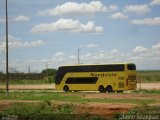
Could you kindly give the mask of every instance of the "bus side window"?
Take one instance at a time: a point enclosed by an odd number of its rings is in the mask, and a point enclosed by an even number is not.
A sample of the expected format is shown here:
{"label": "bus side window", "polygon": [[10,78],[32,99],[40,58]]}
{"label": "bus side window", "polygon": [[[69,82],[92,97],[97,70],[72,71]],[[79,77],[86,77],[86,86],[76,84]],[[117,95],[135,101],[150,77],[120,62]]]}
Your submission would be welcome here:
{"label": "bus side window", "polygon": [[127,64],[127,69],[130,70],[136,70],[136,66],[133,64],[129,64],[128,66]]}

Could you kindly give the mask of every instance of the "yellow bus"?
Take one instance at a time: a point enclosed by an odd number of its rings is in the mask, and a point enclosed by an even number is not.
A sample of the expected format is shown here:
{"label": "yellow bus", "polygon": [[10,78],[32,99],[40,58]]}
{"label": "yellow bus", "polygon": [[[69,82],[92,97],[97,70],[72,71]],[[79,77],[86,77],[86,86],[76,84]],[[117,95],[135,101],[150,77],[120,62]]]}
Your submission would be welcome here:
{"label": "yellow bus", "polygon": [[57,73],[55,81],[56,90],[62,90],[66,92],[69,91],[98,91],[102,93],[107,92],[115,92],[113,91],[121,92],[125,90],[135,90],[137,81],[136,80],[136,65],[132,63],[117,63],[115,64],[102,64],[82,65],[62,66],[59,67]]}

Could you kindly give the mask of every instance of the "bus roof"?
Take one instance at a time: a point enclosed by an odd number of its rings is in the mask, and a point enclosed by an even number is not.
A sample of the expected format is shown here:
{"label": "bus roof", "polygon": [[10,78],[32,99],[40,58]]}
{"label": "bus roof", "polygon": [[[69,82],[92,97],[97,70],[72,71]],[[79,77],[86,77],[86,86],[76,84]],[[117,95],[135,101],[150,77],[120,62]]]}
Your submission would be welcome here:
{"label": "bus roof", "polygon": [[88,66],[101,65],[113,65],[126,64],[135,64],[133,63],[110,63],[106,64],[81,64],[69,65],[64,65],[59,67],[63,67],[76,66]]}

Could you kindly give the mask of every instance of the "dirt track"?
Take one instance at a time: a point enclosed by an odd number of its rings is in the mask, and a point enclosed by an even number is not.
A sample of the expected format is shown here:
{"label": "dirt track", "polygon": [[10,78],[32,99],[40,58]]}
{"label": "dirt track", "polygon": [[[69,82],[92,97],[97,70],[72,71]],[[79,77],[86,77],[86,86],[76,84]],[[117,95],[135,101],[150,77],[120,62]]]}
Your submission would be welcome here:
{"label": "dirt track", "polygon": [[101,99],[107,98],[112,99],[138,99],[136,100],[140,99],[144,100],[145,99],[157,100],[160,101],[160,95],[150,94],[141,94],[131,93],[127,94],[129,93],[121,94],[110,94],[102,93],[100,94],[87,94],[83,97],[86,98],[100,98],[98,99],[102,98]]}
{"label": "dirt track", "polygon": [[[128,111],[130,109],[138,106],[138,104],[134,103],[114,103],[116,102],[110,103],[89,102],[87,103],[71,103],[75,105],[74,107],[75,113],[80,114],[84,114],[89,113],[95,115],[95,114],[107,117],[107,119],[112,119],[114,114],[119,112],[124,113]],[[109,99],[118,100],[118,99],[122,100],[126,99],[133,100],[155,100],[154,102],[147,104],[150,105],[160,105],[160,95],[158,94],[139,94],[135,93],[115,94],[114,93],[112,94],[100,93],[100,95],[97,91],[97,93],[93,93],[91,94],[89,93],[81,94],[78,95],[87,99],[93,98],[104,99]],[[11,84],[10,89],[15,90],[50,90],[55,89],[55,85],[53,84],[47,84],[45,85],[12,85]],[[10,106],[11,103],[18,102],[25,102],[29,103],[38,102],[43,102],[40,100],[0,100],[0,111],[2,110],[1,108],[5,108],[9,106]],[[159,89],[160,91],[160,83],[144,83],[141,85],[141,89]],[[71,102],[63,102],[51,100],[51,103],[56,104],[67,104]],[[72,93],[68,94],[63,94],[65,95],[69,95],[73,96],[78,93]],[[5,85],[1,86],[0,85],[0,89],[5,89]]]}
{"label": "dirt track", "polygon": [[[133,104],[127,104],[126,102],[124,106],[124,103],[82,103],[84,104],[78,103],[79,104],[75,103],[76,104],[72,103],[73,106],[74,104],[74,113],[77,114],[85,114],[98,115],[105,118],[109,119],[113,119],[113,117],[115,113],[120,113],[118,112],[124,113],[128,111],[130,109],[136,106]],[[35,103],[41,102],[43,101],[27,100],[0,100],[0,111],[3,111],[3,109],[9,107],[11,104],[16,102],[21,103],[32,103],[30,104],[37,102]],[[63,102],[59,102],[51,101],[52,104],[68,104],[68,101],[67,103]]]}
{"label": "dirt track", "polygon": [[[12,90],[54,90],[55,88],[55,84],[41,84],[39,85],[11,85],[8,87]],[[160,90],[160,83],[140,83],[142,84],[138,83],[137,85],[137,89],[141,89],[139,88],[149,90],[155,89]],[[0,85],[0,89],[4,89],[7,87],[4,85]]]}
{"label": "dirt track", "polygon": [[160,90],[160,83],[140,83],[142,84],[138,83],[137,85],[137,89],[141,89],[139,88],[149,90],[155,89]]}
{"label": "dirt track", "polygon": [[[139,106],[138,104],[134,103],[114,103],[116,102],[110,103],[105,103],[93,102],[89,102],[87,103],[72,103],[73,106],[74,104],[74,112],[78,114],[84,114],[99,115],[108,119],[113,119],[113,116],[117,113],[124,113],[128,111],[130,109]],[[103,93],[99,94],[99,93],[92,94],[88,93],[89,94],[84,93],[86,94],[80,94],[81,97],[88,98],[99,98],[115,99],[113,100],[120,99],[138,99],[156,100],[152,103],[148,104],[149,105],[160,105],[160,96],[156,94],[135,94],[137,93],[129,94],[107,94]],[[40,100],[0,100],[0,111],[3,111],[4,108],[8,107],[13,103],[17,102],[28,103],[43,102]],[[70,102],[64,102],[51,100],[51,103],[54,104],[70,104]],[[66,95],[71,95],[71,96],[76,94],[78,93],[71,93]]]}
{"label": "dirt track", "polygon": [[118,112],[124,113],[128,111],[130,109],[134,107],[135,107],[135,105],[129,104],[124,104],[126,105],[119,103],[88,103],[86,104],[79,104],[77,107],[77,108],[76,112],[79,113],[89,113],[94,115],[96,114],[107,117],[108,120],[111,119],[113,119],[113,115],[116,113],[120,113]]}
{"label": "dirt track", "polygon": [[[9,85],[9,89],[12,90],[54,90],[55,88],[55,84],[41,84],[39,85]],[[4,85],[0,85],[0,89],[6,89],[6,86]]]}

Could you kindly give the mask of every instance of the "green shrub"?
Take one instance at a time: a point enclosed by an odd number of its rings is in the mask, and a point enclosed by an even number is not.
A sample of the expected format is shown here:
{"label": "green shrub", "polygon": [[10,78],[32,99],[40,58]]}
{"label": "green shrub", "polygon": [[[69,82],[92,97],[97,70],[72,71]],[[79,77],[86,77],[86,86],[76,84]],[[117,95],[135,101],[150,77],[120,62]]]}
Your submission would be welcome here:
{"label": "green shrub", "polygon": [[156,119],[158,118],[159,120],[160,114],[160,106],[148,106],[147,104],[145,105],[144,105],[140,107],[138,107],[131,109],[126,113],[116,113],[114,117],[116,120],[124,119],[126,120],[141,119],[147,119],[147,118],[151,120],[156,118]]}
{"label": "green shrub", "polygon": [[71,117],[75,117],[70,115],[73,111],[73,105],[67,104],[60,105],[52,104],[51,105],[50,101],[43,101],[45,102],[35,103],[12,103],[10,107],[6,108],[1,112],[0,113],[0,118],[2,118],[2,115],[16,115],[18,116],[18,120],[42,120],[40,119],[47,120],[53,120],[58,119],[67,120]]}

